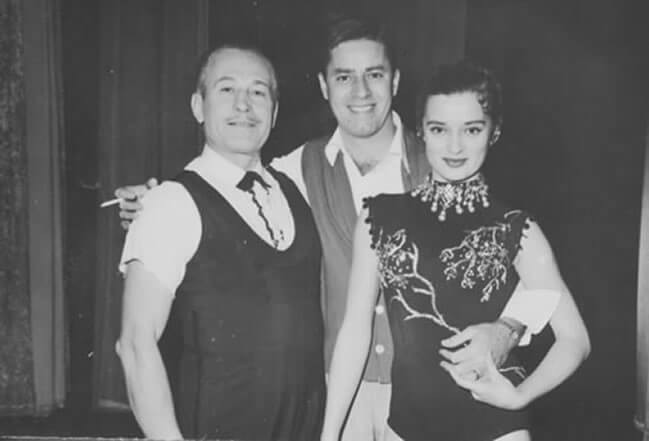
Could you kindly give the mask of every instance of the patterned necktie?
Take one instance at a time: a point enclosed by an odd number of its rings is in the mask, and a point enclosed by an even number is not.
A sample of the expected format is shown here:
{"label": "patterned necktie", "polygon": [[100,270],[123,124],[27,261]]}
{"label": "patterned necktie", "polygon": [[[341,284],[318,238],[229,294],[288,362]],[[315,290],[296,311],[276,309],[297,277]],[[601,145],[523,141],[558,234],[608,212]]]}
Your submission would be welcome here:
{"label": "patterned necktie", "polygon": [[257,173],[253,171],[247,171],[241,181],[237,184],[237,188],[250,194],[251,194],[253,202],[257,208],[259,216],[261,217],[264,222],[265,227],[269,234],[274,247],[276,250],[279,246],[279,240],[276,238],[269,221],[265,215],[261,205],[254,189],[254,183],[257,182],[261,187],[267,191],[270,189],[270,185]]}

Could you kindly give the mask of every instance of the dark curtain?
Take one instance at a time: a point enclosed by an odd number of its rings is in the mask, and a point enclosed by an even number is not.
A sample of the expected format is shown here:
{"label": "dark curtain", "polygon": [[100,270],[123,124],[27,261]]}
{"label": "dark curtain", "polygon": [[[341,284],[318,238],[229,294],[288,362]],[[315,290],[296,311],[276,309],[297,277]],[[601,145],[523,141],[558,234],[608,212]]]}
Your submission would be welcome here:
{"label": "dark curtain", "polygon": [[66,347],[62,277],[62,201],[60,187],[62,140],[61,126],[58,10],[56,1],[31,0],[17,1],[3,0],[0,4],[0,133],[0,191],[1,197],[0,260],[0,413],[45,414],[63,405],[65,394],[65,365]]}
{"label": "dark curtain", "polygon": [[33,364],[35,413],[46,413],[63,406],[66,394],[67,372],[67,333],[63,284],[63,216],[64,202],[62,194],[63,154],[63,120],[60,43],[60,10],[58,0],[22,0],[23,7],[26,141],[28,186],[27,190],[29,223],[28,234],[29,282],[31,330]]}
{"label": "dark curtain", "polygon": [[[193,87],[194,64],[206,45],[206,2],[202,0],[190,1],[124,1],[102,0],[100,4],[100,50],[98,162],[99,200],[111,199],[113,189],[123,184],[143,182],[149,176],[171,178],[199,149],[197,130],[190,113],[189,100]],[[93,363],[93,402],[95,406],[122,408],[128,406],[121,366],[114,350],[120,327],[122,280],[117,270],[124,234],[119,225],[115,206],[98,212],[97,263],[97,276],[95,314],[95,343]]]}
{"label": "dark curtain", "polygon": [[[637,2],[605,0],[581,1],[476,1],[470,1],[467,30],[467,54],[495,69],[504,83],[505,119],[501,141],[493,147],[486,165],[486,174],[494,190],[511,203],[528,208],[536,217],[553,247],[562,273],[581,311],[591,336],[593,351],[588,361],[565,383],[532,405],[536,439],[587,439],[591,440],[638,439],[633,426],[634,403],[637,267],[645,130],[649,107],[647,77],[647,26]],[[547,330],[524,353],[533,366],[545,352],[553,337]]]}
{"label": "dark curtain", "polygon": [[23,69],[22,13],[19,0],[0,0],[0,7],[0,413],[30,412],[34,404],[28,281],[27,244],[26,168],[24,74]]}

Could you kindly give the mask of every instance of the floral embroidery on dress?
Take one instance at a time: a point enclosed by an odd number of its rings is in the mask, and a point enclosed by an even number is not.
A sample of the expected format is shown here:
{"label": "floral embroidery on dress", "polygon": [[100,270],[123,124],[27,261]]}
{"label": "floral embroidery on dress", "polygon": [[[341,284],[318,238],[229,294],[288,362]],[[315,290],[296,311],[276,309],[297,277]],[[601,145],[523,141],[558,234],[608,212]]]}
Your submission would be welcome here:
{"label": "floral embroidery on dress", "polygon": [[518,211],[505,214],[505,223],[497,223],[491,226],[484,226],[471,231],[466,235],[459,245],[442,250],[440,257],[441,261],[447,264],[443,271],[447,281],[461,277],[460,286],[466,289],[473,289],[479,281],[483,283],[481,302],[489,301],[492,292],[507,282],[508,271],[512,264],[506,245],[506,239],[512,228],[508,218],[510,215],[521,213]]}
{"label": "floral embroidery on dress", "polygon": [[[448,324],[437,307],[435,290],[432,283],[417,272],[419,257],[419,250],[417,245],[407,239],[407,234],[403,228],[391,234],[384,236],[382,231],[377,232],[378,237],[375,243],[375,247],[379,262],[379,281],[381,290],[389,287],[394,290],[395,296],[390,300],[399,302],[406,311],[407,315],[404,320],[419,318],[430,320],[437,324],[450,330],[455,333],[460,333],[459,329]],[[432,309],[432,313],[421,312],[414,308],[407,300],[404,295],[405,291],[429,296]]]}
{"label": "floral embroidery on dress", "polygon": [[[437,306],[436,291],[432,282],[418,272],[420,255],[418,245],[410,240],[406,228],[401,228],[389,234],[378,224],[373,216],[371,198],[364,201],[364,207],[369,209],[365,222],[370,225],[371,245],[378,257],[378,271],[380,295],[385,295],[385,289],[392,290],[390,302],[397,302],[406,311],[405,321],[417,318],[428,320],[456,334],[462,330],[447,322],[444,316]],[[491,227],[483,227],[469,233],[459,246],[445,249],[441,254],[448,254],[448,262],[447,269],[452,266],[456,269],[454,279],[462,270],[472,288],[475,284],[475,274],[483,275],[482,280],[490,279],[483,291],[483,301],[487,301],[494,289],[498,289],[501,283],[505,283],[510,262],[507,246],[508,241],[517,241],[519,236],[507,234],[513,230],[517,230],[515,217],[523,212],[513,211],[504,215],[505,223],[499,223]],[[526,378],[526,370],[521,366],[514,365],[497,369],[503,374],[512,373],[521,379]],[[413,294],[428,296],[431,308],[429,313],[420,303],[418,308],[413,304]],[[475,255],[473,259],[462,259],[471,254]],[[450,272],[443,271],[448,281]],[[472,270],[468,268],[469,263],[473,265]]]}

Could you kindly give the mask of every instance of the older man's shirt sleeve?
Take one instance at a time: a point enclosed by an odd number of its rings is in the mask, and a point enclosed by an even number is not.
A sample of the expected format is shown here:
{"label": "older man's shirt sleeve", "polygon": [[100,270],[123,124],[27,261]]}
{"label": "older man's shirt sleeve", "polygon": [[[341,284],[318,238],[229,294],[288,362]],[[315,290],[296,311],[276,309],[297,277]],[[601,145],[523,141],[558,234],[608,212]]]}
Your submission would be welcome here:
{"label": "older man's shirt sleeve", "polygon": [[127,265],[131,262],[137,260],[174,294],[184,277],[186,266],[197,250],[201,235],[200,215],[192,198],[181,184],[174,182],[165,182],[159,186],[149,191],[142,200],[143,209],[132,223],[127,233],[119,266],[119,271],[125,274]]}
{"label": "older man's shirt sleeve", "polygon": [[558,304],[561,295],[558,291],[543,289],[525,289],[519,284],[506,305],[500,317],[507,317],[515,319],[526,326],[526,330],[520,341],[519,345],[524,346],[530,343],[532,335],[537,334],[546,326],[553,314]]}
{"label": "older man's shirt sleeve", "polygon": [[304,149],[304,144],[290,153],[284,156],[275,158],[271,161],[270,165],[277,170],[285,174],[294,182],[304,198],[308,201],[307,191],[302,169],[302,156]]}

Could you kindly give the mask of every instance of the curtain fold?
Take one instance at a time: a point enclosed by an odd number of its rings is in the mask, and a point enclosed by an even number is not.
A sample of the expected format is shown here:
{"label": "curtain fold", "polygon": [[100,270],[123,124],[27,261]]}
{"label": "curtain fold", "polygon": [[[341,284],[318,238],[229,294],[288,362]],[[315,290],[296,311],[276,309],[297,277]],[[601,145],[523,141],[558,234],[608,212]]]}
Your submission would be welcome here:
{"label": "curtain fold", "polygon": [[66,389],[66,362],[67,340],[66,333],[62,267],[63,257],[62,245],[63,241],[62,216],[63,207],[62,184],[63,157],[62,100],[59,0],[22,0],[23,7],[26,143],[28,191],[28,243],[30,310],[34,389],[34,414],[45,414],[64,404]]}
{"label": "curtain fold", "polygon": [[66,347],[62,277],[62,202],[61,191],[62,145],[58,24],[58,0],[0,0],[0,414],[43,415],[63,405],[65,397],[65,365]]}
{"label": "curtain fold", "polygon": [[[113,190],[119,186],[143,182],[150,176],[169,180],[197,151],[198,145],[196,125],[190,113],[189,101],[194,85],[194,66],[207,41],[207,1],[141,0],[135,2],[108,0],[100,0],[100,46],[98,172],[100,187],[99,197],[103,200],[112,198]],[[101,209],[98,216],[97,265],[92,401],[96,408],[127,409],[128,404],[121,364],[115,353],[115,343],[120,333],[121,315],[122,279],[117,269],[124,237],[115,208]]]}
{"label": "curtain fold", "polygon": [[645,159],[641,223],[639,256],[638,263],[637,323],[637,361],[636,365],[637,387],[635,424],[643,433],[643,441],[649,441],[649,124],[645,146]]}
{"label": "curtain fold", "polygon": [[27,219],[26,192],[27,188],[24,108],[25,100],[23,57],[22,11],[19,0],[0,0],[0,410],[0,414],[29,413],[33,407],[33,386],[30,319],[28,287],[27,238],[26,223]]}

